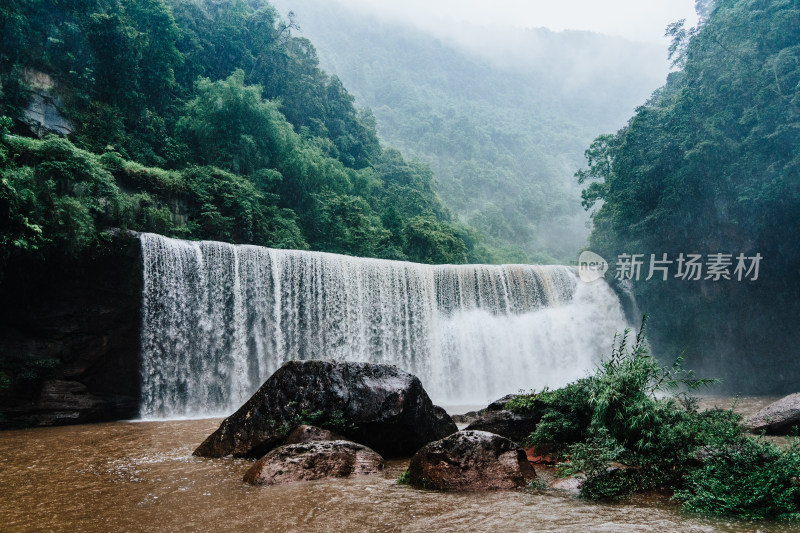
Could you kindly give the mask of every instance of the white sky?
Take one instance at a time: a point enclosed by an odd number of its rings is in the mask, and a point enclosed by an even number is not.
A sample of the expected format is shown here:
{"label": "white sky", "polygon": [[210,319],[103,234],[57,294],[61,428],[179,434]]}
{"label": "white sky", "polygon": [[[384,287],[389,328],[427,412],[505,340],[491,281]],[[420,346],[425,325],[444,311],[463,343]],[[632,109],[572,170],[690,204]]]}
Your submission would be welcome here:
{"label": "white sky", "polygon": [[568,29],[589,31],[625,37],[632,40],[659,43],[665,43],[664,30],[669,23],[685,18],[689,26],[695,25],[694,0],[474,0],[339,0],[342,4],[383,17],[412,23],[424,29],[436,32],[437,27],[457,23],[485,26],[544,27],[557,31]]}

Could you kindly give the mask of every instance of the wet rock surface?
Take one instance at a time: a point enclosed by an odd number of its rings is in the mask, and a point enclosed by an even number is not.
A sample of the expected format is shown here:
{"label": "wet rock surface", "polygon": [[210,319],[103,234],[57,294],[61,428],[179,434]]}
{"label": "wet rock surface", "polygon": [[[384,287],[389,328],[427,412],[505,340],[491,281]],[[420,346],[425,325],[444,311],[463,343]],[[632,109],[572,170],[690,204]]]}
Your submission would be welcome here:
{"label": "wet rock surface", "polygon": [[285,445],[275,448],[255,463],[244,476],[244,481],[254,485],[271,485],[331,478],[337,478],[378,473],[383,470],[384,461],[381,456],[366,446],[345,440],[335,440],[333,441],[316,441]]}
{"label": "wet rock surface", "polygon": [[140,336],[141,318],[141,254],[137,235],[126,232],[109,232],[108,242],[98,254],[39,263],[13,257],[0,283],[0,357],[15,378],[9,388],[0,394],[0,428],[71,424],[135,418],[139,409],[141,372]]}
{"label": "wet rock surface", "polygon": [[793,427],[800,426],[800,393],[796,393],[784,397],[777,401],[770,404],[749,417],[744,421],[745,425],[751,432],[758,433],[762,431],[774,435],[785,435],[790,433]]}
{"label": "wet rock surface", "polygon": [[297,427],[286,437],[284,444],[296,444],[320,441],[348,440],[342,436],[329,430],[315,426],[303,424]]}
{"label": "wet rock surface", "polygon": [[483,411],[471,411],[461,414],[452,414],[451,417],[456,424],[460,424],[467,425],[473,422],[479,418],[482,412]]}
{"label": "wet rock surface", "polygon": [[465,428],[468,430],[485,431],[497,434],[507,438],[515,442],[521,442],[528,437],[535,428],[539,420],[538,416],[534,417],[529,415],[515,413],[507,410],[486,410],[476,419]]}
{"label": "wet rock surface", "polygon": [[508,394],[490,403],[483,411],[498,411],[505,410],[505,405],[517,396],[517,394]]}
{"label": "wet rock surface", "polygon": [[481,431],[461,431],[445,438],[429,444],[422,448],[412,457],[408,470],[409,480],[412,485],[429,489],[460,491],[483,491],[519,488],[527,485],[536,475],[523,450],[510,440],[498,435]]}
{"label": "wet rock surface", "polygon": [[443,409],[433,405],[418,378],[391,365],[322,361],[292,361],[285,364],[273,374],[251,398],[195,450],[194,455],[213,457],[231,455],[239,457],[260,457],[283,442],[288,433],[298,425],[309,422],[335,430],[347,438],[365,445],[386,456],[409,456],[429,442],[440,439],[456,431],[457,427]]}

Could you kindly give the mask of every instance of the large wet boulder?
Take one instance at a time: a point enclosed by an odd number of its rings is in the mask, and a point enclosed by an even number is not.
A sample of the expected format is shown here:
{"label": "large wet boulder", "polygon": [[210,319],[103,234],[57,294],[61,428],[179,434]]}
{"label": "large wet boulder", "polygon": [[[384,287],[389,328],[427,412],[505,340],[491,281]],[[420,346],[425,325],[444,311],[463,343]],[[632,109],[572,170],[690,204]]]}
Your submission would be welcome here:
{"label": "large wet boulder", "polygon": [[287,362],[273,374],[251,398],[196,449],[194,455],[213,457],[232,455],[238,457],[260,457],[283,442],[289,432],[300,424],[310,423],[337,431],[347,438],[365,445],[386,456],[410,456],[422,446],[457,431],[457,427],[443,409],[433,405],[418,378],[391,365],[311,360]]}
{"label": "large wet boulder", "polygon": [[767,434],[780,435],[789,434],[794,426],[800,426],[800,393],[796,393],[785,397],[765,407],[745,420],[745,424],[751,432],[758,433],[764,430]]}
{"label": "large wet boulder", "polygon": [[467,426],[466,430],[484,431],[497,434],[507,438],[515,442],[522,442],[533,432],[541,417],[541,414],[523,414],[505,410],[486,410]]}
{"label": "large wet boulder", "polygon": [[351,441],[341,440],[333,441],[315,441],[281,446],[272,450],[254,464],[244,476],[244,481],[254,485],[271,485],[302,481],[308,481],[329,478],[338,478],[377,473],[383,471],[384,461],[381,456],[366,446]]}
{"label": "large wet boulder", "polygon": [[461,431],[445,438],[426,445],[412,457],[408,470],[408,479],[412,485],[430,489],[461,491],[481,491],[518,488],[527,485],[536,475],[528,461],[525,452],[513,442],[499,435],[481,431]]}

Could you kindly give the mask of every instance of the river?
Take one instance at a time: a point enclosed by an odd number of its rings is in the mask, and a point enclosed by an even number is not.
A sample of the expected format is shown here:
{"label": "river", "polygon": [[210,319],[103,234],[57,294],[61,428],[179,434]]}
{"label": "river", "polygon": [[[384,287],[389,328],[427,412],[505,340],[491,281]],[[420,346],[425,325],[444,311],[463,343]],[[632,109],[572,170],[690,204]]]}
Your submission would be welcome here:
{"label": "river", "polygon": [[[269,487],[254,487],[241,482],[250,460],[196,458],[190,452],[221,423],[218,419],[147,422],[124,422],[0,432],[0,531],[285,531],[382,531],[573,531],[654,532],[667,531],[780,532],[797,531],[797,525],[713,518],[683,513],[664,496],[640,496],[622,503],[602,504],[586,502],[564,493],[535,490],[471,494],[424,491],[395,483],[408,460],[389,461],[383,475],[343,480],[330,480]],[[740,400],[737,410],[749,411],[766,403],[767,399]],[[729,399],[718,399],[712,403],[728,407]]]}

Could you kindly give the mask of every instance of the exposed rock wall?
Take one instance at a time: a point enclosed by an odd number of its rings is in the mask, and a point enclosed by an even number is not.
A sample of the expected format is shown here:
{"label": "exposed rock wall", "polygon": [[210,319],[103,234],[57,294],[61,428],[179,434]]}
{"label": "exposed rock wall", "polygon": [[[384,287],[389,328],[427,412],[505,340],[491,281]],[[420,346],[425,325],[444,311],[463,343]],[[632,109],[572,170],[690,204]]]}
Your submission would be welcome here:
{"label": "exposed rock wall", "polygon": [[80,259],[49,259],[45,262],[14,260],[4,274],[0,288],[0,357],[1,369],[12,378],[12,386],[0,392],[0,427],[80,423],[137,417],[140,398],[141,256],[138,238],[133,234],[115,233],[108,244]]}
{"label": "exposed rock wall", "polygon": [[23,73],[24,80],[31,92],[31,99],[27,107],[23,112],[22,120],[26,123],[32,132],[39,137],[43,137],[49,133],[56,133],[64,136],[72,133],[74,129],[71,123],[60,113],[63,106],[60,98],[56,91],[55,84],[49,74],[27,68]]}

